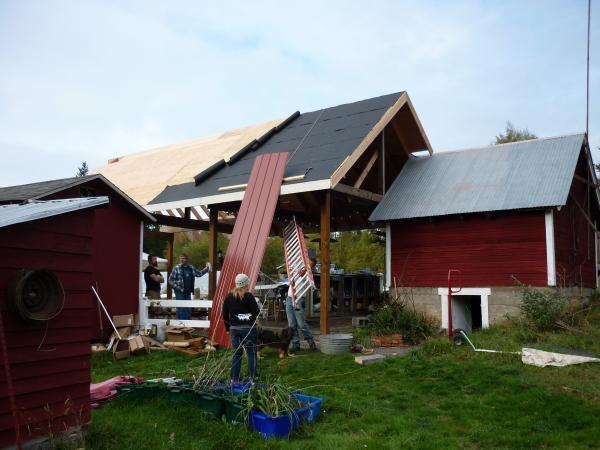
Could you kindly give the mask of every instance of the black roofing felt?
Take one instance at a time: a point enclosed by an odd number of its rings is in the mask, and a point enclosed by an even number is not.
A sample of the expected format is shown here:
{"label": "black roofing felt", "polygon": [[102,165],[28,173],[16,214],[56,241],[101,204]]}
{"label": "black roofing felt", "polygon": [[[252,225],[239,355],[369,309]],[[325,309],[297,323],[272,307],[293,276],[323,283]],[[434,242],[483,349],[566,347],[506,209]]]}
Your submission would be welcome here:
{"label": "black roofing felt", "polygon": [[23,201],[31,199],[35,199],[46,194],[65,188],[71,185],[77,184],[85,181],[89,178],[96,177],[93,175],[81,177],[73,177],[21,185],[0,188],[0,202]]}
{"label": "black roofing felt", "polygon": [[176,186],[167,186],[150,204],[162,203],[220,194],[218,187],[228,186],[247,183],[254,160],[258,155],[279,152],[289,152],[289,157],[284,177],[307,174],[301,182],[329,179],[346,157],[350,155],[389,108],[399,99],[403,92],[391,94],[302,114],[290,121],[288,125],[277,131],[262,145],[253,151],[246,153],[238,160],[221,168],[207,177],[197,186],[192,182]]}

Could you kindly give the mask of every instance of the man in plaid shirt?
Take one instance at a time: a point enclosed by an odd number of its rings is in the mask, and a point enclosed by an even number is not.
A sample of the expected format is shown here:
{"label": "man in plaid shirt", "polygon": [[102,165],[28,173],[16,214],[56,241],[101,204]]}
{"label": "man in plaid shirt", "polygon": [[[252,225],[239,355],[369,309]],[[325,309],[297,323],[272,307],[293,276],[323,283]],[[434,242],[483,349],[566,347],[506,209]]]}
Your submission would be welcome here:
{"label": "man in plaid shirt", "polygon": [[[180,264],[173,269],[169,277],[168,282],[174,289],[176,298],[178,300],[191,300],[192,293],[194,292],[195,277],[203,277],[207,272],[212,271],[211,265],[207,261],[205,269],[199,270],[188,263],[188,255],[182,254],[180,257]],[[177,320],[190,320],[192,308],[177,308],[176,314]]]}

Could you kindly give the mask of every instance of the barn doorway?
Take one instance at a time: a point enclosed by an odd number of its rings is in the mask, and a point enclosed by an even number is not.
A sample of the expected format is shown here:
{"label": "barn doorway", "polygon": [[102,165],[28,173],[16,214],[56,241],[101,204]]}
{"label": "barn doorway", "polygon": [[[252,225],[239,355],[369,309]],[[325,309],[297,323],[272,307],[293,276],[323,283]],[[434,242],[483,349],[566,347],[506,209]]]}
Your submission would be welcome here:
{"label": "barn doorway", "polygon": [[[491,289],[487,288],[464,288],[458,293],[453,293],[452,298],[452,315],[453,329],[462,329],[469,333],[474,330],[489,327],[488,306],[488,298],[491,293]],[[440,297],[441,307],[441,318],[442,328],[448,329],[448,288],[439,288],[438,293]]]}
{"label": "barn doorway", "polygon": [[469,333],[475,330],[482,328],[481,296],[473,295],[453,296],[452,303],[453,329],[462,329]]}

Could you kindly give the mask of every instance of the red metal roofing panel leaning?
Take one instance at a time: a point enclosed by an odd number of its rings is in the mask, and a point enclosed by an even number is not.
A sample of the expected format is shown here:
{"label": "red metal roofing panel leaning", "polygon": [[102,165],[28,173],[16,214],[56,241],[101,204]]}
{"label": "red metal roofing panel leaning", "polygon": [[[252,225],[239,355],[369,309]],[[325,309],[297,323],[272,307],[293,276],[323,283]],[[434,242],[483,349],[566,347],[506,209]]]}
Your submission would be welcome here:
{"label": "red metal roofing panel leaning", "polygon": [[288,152],[261,155],[256,158],[251,172],[248,184],[234,227],[213,301],[213,307],[211,311],[211,337],[225,347],[230,347],[229,339],[225,330],[222,318],[222,309],[223,301],[228,292],[235,287],[235,276],[239,273],[245,273],[250,279],[249,289],[253,290],[258,276],[274,214],[287,161]]}

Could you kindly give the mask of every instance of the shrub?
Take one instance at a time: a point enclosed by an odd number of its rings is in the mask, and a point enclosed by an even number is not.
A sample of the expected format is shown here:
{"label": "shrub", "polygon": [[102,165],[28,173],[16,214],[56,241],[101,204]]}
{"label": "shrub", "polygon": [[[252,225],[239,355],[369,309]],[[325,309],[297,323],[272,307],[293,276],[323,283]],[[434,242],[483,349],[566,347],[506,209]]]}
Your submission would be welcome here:
{"label": "shrub", "polygon": [[522,313],[526,320],[534,326],[537,330],[542,331],[556,328],[557,324],[566,308],[568,301],[556,290],[546,292],[534,289],[528,286],[522,286],[522,301],[520,307]]}
{"label": "shrub", "polygon": [[371,336],[392,334],[397,333],[402,334],[404,341],[410,343],[420,343],[428,337],[434,335],[437,331],[438,327],[437,321],[424,313],[416,310],[413,305],[409,305],[407,301],[399,301],[399,299],[392,299],[387,301],[384,305],[370,316],[369,323],[366,329],[366,333]]}

